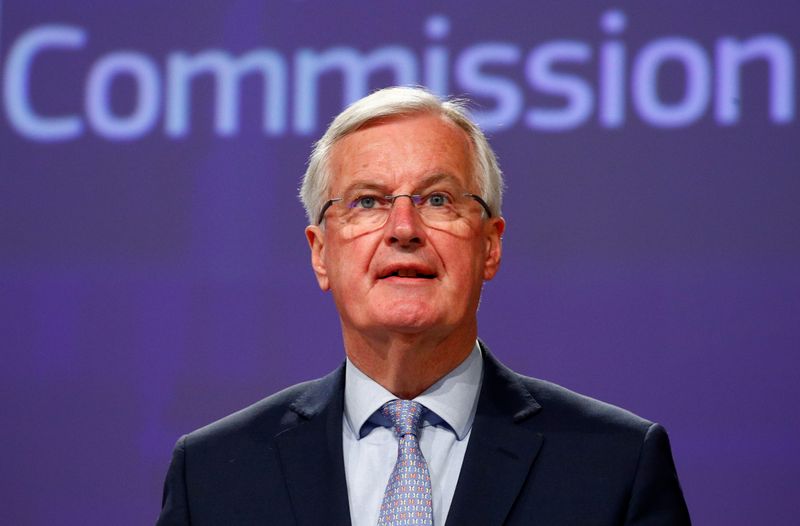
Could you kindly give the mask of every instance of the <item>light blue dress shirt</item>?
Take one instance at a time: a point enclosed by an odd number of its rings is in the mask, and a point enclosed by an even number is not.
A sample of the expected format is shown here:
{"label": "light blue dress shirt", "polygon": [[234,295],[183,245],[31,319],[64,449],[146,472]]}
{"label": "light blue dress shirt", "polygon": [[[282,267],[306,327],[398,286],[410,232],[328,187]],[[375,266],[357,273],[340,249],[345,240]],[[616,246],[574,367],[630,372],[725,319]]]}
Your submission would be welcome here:
{"label": "light blue dress shirt", "polygon": [[[347,359],[343,423],[343,453],[352,526],[376,526],[385,489],[397,457],[398,441],[388,421],[378,410],[383,404],[397,397],[375,382]],[[414,399],[430,410],[424,416],[418,439],[431,474],[434,525],[444,525],[450,507],[471,431],[479,395],[483,367],[481,351],[476,341],[473,350],[461,364]]]}

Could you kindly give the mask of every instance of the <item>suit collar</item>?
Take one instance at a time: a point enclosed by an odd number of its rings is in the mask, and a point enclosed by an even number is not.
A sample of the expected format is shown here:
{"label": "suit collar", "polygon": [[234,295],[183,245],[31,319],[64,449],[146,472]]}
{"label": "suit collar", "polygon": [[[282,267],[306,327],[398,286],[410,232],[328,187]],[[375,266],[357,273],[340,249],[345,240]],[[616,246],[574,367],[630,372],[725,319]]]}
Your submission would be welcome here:
{"label": "suit collar", "polygon": [[484,357],[484,378],[472,432],[447,520],[447,524],[479,524],[489,526],[502,524],[527,478],[543,441],[543,436],[525,423],[542,408],[521,382],[519,376],[498,362],[481,341]]}
{"label": "suit collar", "polygon": [[485,387],[482,391],[480,402],[485,402],[484,412],[505,416],[511,416],[515,423],[521,422],[532,416],[541,410],[541,406],[522,383],[519,375],[498,361],[493,355],[484,342],[478,340],[484,355],[484,377]]}
{"label": "suit collar", "polygon": [[297,524],[310,526],[319,524],[350,525],[350,519],[342,447],[342,423],[344,380],[344,364],[329,375],[312,383],[289,407],[294,414],[286,415],[290,426],[275,437],[284,477]]}
{"label": "suit collar", "polygon": [[344,389],[345,371],[344,362],[341,365],[324,377],[308,382],[306,387],[289,406],[289,409],[305,419],[310,419],[327,409],[331,404],[335,404]]}

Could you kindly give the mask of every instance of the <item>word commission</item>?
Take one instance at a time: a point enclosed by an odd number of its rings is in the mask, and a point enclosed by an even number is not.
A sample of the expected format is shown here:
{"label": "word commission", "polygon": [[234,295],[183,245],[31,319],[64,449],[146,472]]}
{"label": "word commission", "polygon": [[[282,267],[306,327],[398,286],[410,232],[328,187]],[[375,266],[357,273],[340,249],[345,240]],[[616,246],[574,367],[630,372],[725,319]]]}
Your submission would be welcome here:
{"label": "word commission", "polygon": [[[547,41],[528,48],[513,42],[478,42],[456,50],[445,44],[451,29],[448,17],[434,14],[424,22],[428,43],[418,52],[411,47],[393,44],[362,51],[348,45],[319,50],[303,47],[288,55],[271,48],[257,48],[235,56],[222,49],[208,49],[192,54],[181,51],[170,52],[160,61],[138,50],[113,51],[93,58],[81,75],[84,92],[72,111],[59,113],[37,106],[35,94],[60,84],[36,85],[48,73],[38,70],[72,53],[91,54],[91,38],[86,29],[74,25],[50,24],[29,28],[12,41],[4,58],[2,92],[5,113],[12,129],[27,139],[46,142],[76,140],[88,131],[109,140],[134,140],[160,129],[170,139],[184,138],[192,132],[193,93],[200,78],[212,81],[214,96],[210,98],[214,134],[230,137],[239,133],[241,111],[259,111],[261,131],[268,137],[313,134],[320,124],[319,101],[321,79],[335,77],[341,86],[342,106],[363,97],[372,87],[369,80],[377,75],[401,85],[425,85],[437,94],[465,93],[483,103],[472,115],[488,133],[520,126],[543,132],[565,132],[594,122],[602,128],[621,128],[633,115],[647,125],[660,128],[688,127],[710,112],[718,126],[739,124],[744,107],[766,107],[768,120],[775,124],[791,123],[795,117],[795,52],[786,38],[770,33],[742,37],[720,36],[710,50],[686,35],[660,36],[633,50],[623,40],[629,17],[617,8],[600,14],[597,42],[566,38]],[[757,105],[742,99],[742,84],[746,79],[769,99]],[[259,82],[258,96],[244,104],[242,81],[251,77]],[[663,96],[666,71],[671,70],[681,81],[670,97]],[[111,102],[120,85],[126,85],[124,112]],[[527,104],[526,97],[546,97],[548,105]],[[744,69],[749,63],[761,63],[764,67]]]}

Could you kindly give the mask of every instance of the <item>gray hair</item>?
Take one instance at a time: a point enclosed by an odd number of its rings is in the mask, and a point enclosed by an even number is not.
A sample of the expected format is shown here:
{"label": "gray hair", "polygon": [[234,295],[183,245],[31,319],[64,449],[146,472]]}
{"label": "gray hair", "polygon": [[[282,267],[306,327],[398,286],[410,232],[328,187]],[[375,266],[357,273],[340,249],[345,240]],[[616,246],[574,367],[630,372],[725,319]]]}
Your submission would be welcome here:
{"label": "gray hair", "polygon": [[469,117],[466,108],[466,101],[457,99],[442,100],[424,88],[416,87],[392,87],[379,90],[351,104],[333,120],[325,133],[313,148],[300,190],[300,198],[305,208],[309,224],[315,224],[327,196],[332,175],[329,169],[329,161],[334,145],[345,136],[356,131],[373,120],[393,116],[429,113],[441,115],[465,131],[474,147],[474,173],[480,193],[494,216],[500,216],[503,190],[503,177],[495,155],[482,131]]}

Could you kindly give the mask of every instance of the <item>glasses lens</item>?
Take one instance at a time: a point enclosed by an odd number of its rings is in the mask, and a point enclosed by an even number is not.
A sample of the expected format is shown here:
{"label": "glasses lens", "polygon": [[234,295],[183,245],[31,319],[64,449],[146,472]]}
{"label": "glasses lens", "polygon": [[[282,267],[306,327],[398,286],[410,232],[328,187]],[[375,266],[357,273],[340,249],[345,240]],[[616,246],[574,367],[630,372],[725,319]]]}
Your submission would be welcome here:
{"label": "glasses lens", "polygon": [[465,202],[460,192],[436,191],[423,195],[417,208],[426,221],[439,223],[453,221],[468,213],[468,203]]}
{"label": "glasses lens", "polygon": [[370,228],[384,224],[392,205],[391,200],[386,198],[386,196],[375,192],[361,192],[351,192],[345,195],[342,201],[342,205],[341,210],[344,222],[354,226],[362,226],[366,228]]}

